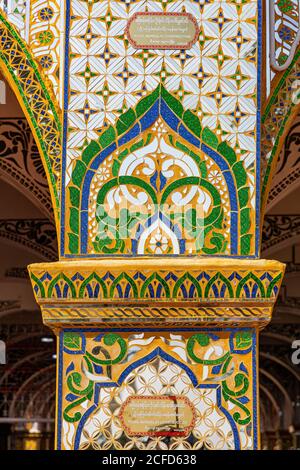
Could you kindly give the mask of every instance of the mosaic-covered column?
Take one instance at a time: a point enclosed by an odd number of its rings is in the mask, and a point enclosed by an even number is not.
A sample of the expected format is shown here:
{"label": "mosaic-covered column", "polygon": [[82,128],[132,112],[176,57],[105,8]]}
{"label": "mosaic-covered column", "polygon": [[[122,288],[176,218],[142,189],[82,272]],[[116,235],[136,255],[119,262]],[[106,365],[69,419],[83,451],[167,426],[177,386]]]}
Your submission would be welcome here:
{"label": "mosaic-covered column", "polygon": [[57,449],[255,449],[259,447],[258,332],[270,319],[283,274],[283,264],[259,259],[260,231],[260,104],[261,58],[261,1],[138,1],[133,2],[66,0],[65,9],[64,64],[62,87],[64,120],[63,149],[59,196],[60,262],[29,266],[34,292],[45,322],[58,336]]}

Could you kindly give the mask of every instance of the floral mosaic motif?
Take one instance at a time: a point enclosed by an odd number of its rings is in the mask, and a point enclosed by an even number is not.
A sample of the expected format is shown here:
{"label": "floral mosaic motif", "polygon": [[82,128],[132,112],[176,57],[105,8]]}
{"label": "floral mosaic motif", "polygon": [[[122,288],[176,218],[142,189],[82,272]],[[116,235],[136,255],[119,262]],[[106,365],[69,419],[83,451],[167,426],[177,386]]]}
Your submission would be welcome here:
{"label": "floral mosaic motif", "polygon": [[[178,330],[171,333],[159,330],[147,333],[138,331],[106,333],[99,329],[66,331],[60,335],[60,353],[64,364],[60,374],[63,385],[62,398],[59,405],[64,433],[58,436],[58,447],[62,449],[118,450],[131,448],[144,449],[187,449],[251,449],[257,447],[256,395],[254,367],[255,363],[254,349],[256,338],[255,330],[248,328],[223,331],[211,328],[195,330],[191,333]],[[189,399],[195,414],[194,428],[185,436],[166,435],[132,436],[126,432],[119,418],[119,414],[126,399],[133,396],[145,397],[168,396],[184,396]]]}
{"label": "floral mosaic motif", "polygon": [[255,214],[250,202],[250,185],[243,163],[237,159],[235,152],[226,142],[222,142],[207,128],[202,129],[200,119],[189,110],[185,110],[179,101],[160,84],[153,92],[120,117],[114,126],[110,126],[102,133],[97,141],[92,141],[83,152],[81,159],[76,160],[68,190],[71,206],[68,212],[69,222],[68,247],[70,254],[182,254],[187,253],[245,255],[253,253],[255,226],[251,220]]}
{"label": "floral mosaic motif", "polygon": [[225,272],[193,270],[191,266],[188,272],[183,270],[165,271],[152,272],[139,270],[132,271],[128,269],[117,273],[112,271],[91,272],[86,276],[76,271],[71,277],[63,273],[52,274],[44,271],[40,277],[31,272],[33,287],[37,299],[83,299],[87,300],[124,299],[159,299],[163,300],[178,299],[197,301],[201,299],[255,299],[276,298],[282,277],[282,273],[274,272],[248,272],[243,273],[234,271]]}
{"label": "floral mosaic motif", "polygon": [[61,152],[60,129],[60,123],[56,106],[55,101],[49,92],[49,87],[46,81],[42,77],[37,64],[32,57],[24,42],[2,14],[0,12],[0,57],[2,66],[12,82],[23,105],[41,155],[47,175],[51,193],[53,196],[53,203],[55,214],[58,215],[58,209],[60,205],[58,193],[58,188],[60,176]]}

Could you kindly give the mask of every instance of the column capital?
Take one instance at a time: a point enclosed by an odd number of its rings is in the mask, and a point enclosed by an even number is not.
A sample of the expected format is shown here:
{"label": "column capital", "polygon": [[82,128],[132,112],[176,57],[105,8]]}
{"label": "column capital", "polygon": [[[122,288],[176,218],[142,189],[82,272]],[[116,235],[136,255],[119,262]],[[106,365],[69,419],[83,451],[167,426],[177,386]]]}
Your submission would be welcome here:
{"label": "column capital", "polygon": [[224,322],[234,325],[245,325],[263,327],[270,321],[273,309],[284,273],[285,265],[277,261],[263,260],[240,260],[232,259],[183,257],[177,258],[146,258],[111,259],[33,264],[28,267],[36,300],[41,307],[44,323],[53,327],[72,325],[108,324],[112,325],[146,323],[164,326],[189,324],[216,326]]}

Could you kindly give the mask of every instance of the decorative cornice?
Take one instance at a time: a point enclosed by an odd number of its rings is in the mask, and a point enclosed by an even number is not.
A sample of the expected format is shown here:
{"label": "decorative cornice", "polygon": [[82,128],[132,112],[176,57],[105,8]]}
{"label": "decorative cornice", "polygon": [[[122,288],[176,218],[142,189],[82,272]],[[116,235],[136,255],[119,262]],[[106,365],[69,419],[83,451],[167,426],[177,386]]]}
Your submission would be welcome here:
{"label": "decorative cornice", "polygon": [[53,223],[46,219],[0,219],[0,237],[16,242],[42,255],[46,260],[55,260],[57,257],[57,244],[56,231]]}
{"label": "decorative cornice", "polygon": [[[295,339],[299,339],[300,337],[300,324],[296,323],[284,323],[286,324],[278,323],[271,323],[268,327],[268,329],[263,332],[267,334],[269,333],[276,334],[289,339],[291,340],[291,342]],[[299,300],[295,301],[299,306],[300,304]],[[280,306],[280,301],[279,304]]]}

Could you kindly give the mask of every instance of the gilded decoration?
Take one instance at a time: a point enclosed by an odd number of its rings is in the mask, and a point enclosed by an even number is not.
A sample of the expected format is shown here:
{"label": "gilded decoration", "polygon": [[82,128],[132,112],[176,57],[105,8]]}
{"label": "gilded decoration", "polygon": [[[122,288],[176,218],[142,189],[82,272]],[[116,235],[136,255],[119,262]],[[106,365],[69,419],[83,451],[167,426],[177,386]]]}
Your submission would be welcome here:
{"label": "gilded decoration", "polygon": [[145,300],[154,301],[198,301],[203,300],[207,302],[233,301],[264,301],[268,299],[272,302],[276,299],[284,271],[284,265],[278,262],[262,260],[252,261],[240,261],[192,258],[183,257],[179,260],[152,259],[118,260],[82,261],[78,267],[76,263],[60,262],[49,264],[36,264],[28,266],[37,302],[42,303],[73,300],[78,301],[82,300],[90,303],[94,302],[119,301]]}
{"label": "gilded decoration", "polygon": [[[29,273],[36,301],[40,305],[44,322],[58,335],[56,448],[101,450],[144,449],[178,450],[259,449],[259,428],[257,378],[257,338],[259,330],[270,321],[284,272],[284,264],[259,258],[261,197],[264,205],[285,126],[295,112],[292,84],[299,74],[299,52],[285,61],[283,44],[279,60],[290,64],[276,82],[262,119],[264,130],[261,152],[262,8],[261,0],[226,1],[222,0],[134,1],[35,0],[30,2],[29,30],[21,21],[18,28],[25,42],[3,16],[0,26],[2,64],[33,126],[52,192],[59,233],[59,262],[29,265]],[[60,141],[60,114],[51,93],[52,87],[62,108],[63,135]],[[148,32],[159,23],[164,33],[151,38]],[[137,23],[146,29],[145,43],[140,44],[141,32]],[[263,164],[263,186],[261,190],[261,160]],[[172,35],[179,26],[182,36]]]}
{"label": "gilded decoration", "polygon": [[[109,332],[95,328],[79,330],[75,328],[66,330],[60,334],[59,343],[60,366],[59,382],[62,387],[58,408],[60,425],[57,438],[58,449],[102,450],[158,449],[163,450],[198,450],[255,449],[258,445],[256,387],[256,331],[250,328],[206,329],[174,329],[170,332],[163,330],[114,330]],[[144,407],[138,406],[139,412],[147,412],[150,429],[135,427],[135,432],[123,425],[125,408],[136,399],[144,400]],[[146,400],[170,397],[172,402],[164,408],[166,417],[160,416],[159,424],[152,407],[152,414],[145,407]],[[193,420],[193,428],[188,429]]]}
{"label": "gilded decoration", "polygon": [[179,260],[150,259],[120,260],[82,261],[80,267],[68,262],[34,265],[28,266],[36,300],[41,306],[44,322],[57,328],[69,323],[78,324],[94,323],[99,324],[137,324],[141,322],[151,324],[177,325],[176,323],[221,325],[224,320],[232,323],[257,325],[261,328],[270,321],[274,303],[278,294],[285,266],[276,262],[260,260],[254,261],[242,261],[190,258],[183,257]]}
{"label": "gilded decoration", "polygon": [[271,183],[284,142],[294,118],[296,117],[299,110],[299,86],[300,60],[300,50],[297,49],[289,67],[285,70],[276,76],[273,82],[273,86],[269,97],[262,115],[262,177],[262,211],[265,210]]}
{"label": "gilded decoration", "polygon": [[1,69],[15,93],[29,123],[37,144],[47,177],[49,187],[52,198],[52,202],[56,219],[60,205],[58,191],[60,174],[61,154],[61,124],[58,111],[55,100],[51,92],[51,87],[43,77],[43,74],[27,46],[2,13],[0,13],[0,34],[1,38],[0,47],[0,63]]}

